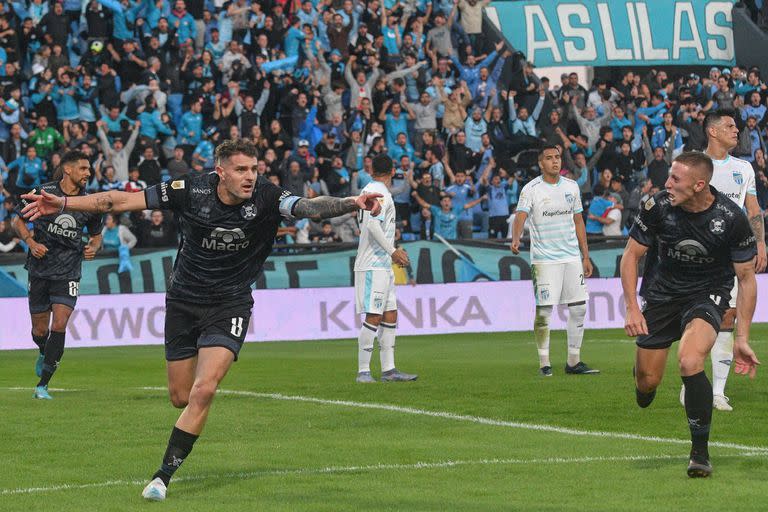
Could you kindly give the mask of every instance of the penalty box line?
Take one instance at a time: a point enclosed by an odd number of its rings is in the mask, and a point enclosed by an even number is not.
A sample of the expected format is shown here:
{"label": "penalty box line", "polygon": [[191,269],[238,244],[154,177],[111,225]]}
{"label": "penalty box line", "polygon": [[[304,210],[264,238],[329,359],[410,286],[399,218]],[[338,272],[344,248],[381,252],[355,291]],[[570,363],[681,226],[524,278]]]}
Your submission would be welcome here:
{"label": "penalty box line", "polygon": [[[293,401],[356,408],[371,409],[466,422],[492,426],[556,433],[565,435],[620,439],[641,441],[657,443],[690,445],[690,439],[667,438],[620,432],[583,430],[549,425],[501,420],[476,416],[455,414],[450,412],[428,410],[382,403],[324,399],[297,395],[286,395],[278,393],[261,393],[257,392],[219,389],[219,394],[288,401]],[[768,447],[743,445],[729,442],[711,441],[708,446],[750,452],[760,452],[768,455]],[[159,391],[167,391],[162,387],[141,387],[142,390]]]}
{"label": "penalty box line", "polygon": [[[687,457],[676,455],[658,455],[644,456],[640,455],[618,456],[593,456],[569,458],[497,459],[461,460],[452,460],[433,462],[419,462],[408,464],[384,464],[341,466],[332,466],[315,468],[282,469],[175,477],[173,483],[226,480],[241,480],[274,476],[297,476],[331,474],[357,473],[394,470],[420,470],[447,469],[466,466],[566,464],[598,463],[609,462],[668,461],[687,460]],[[81,484],[63,484],[48,486],[7,489],[0,489],[0,496],[25,495],[62,491],[128,486],[144,486],[148,480],[125,479]],[[719,456],[718,458],[763,457],[764,453],[745,453]]]}

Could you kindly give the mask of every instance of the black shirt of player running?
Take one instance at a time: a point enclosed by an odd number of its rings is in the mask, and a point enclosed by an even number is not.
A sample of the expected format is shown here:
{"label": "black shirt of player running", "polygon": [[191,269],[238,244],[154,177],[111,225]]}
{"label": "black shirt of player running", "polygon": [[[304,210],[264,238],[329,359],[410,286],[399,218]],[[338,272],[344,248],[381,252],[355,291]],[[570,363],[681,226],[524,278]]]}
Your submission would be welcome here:
{"label": "black shirt of player running", "polygon": [[146,189],[145,194],[148,208],[172,210],[178,220],[181,240],[170,285],[167,292],[168,297],[191,302],[209,304],[223,304],[251,301],[251,288],[271,251],[282,214],[289,215],[298,198],[263,178],[258,179],[250,199],[237,205],[225,205],[217,194],[219,178],[215,172],[161,183]]}
{"label": "black shirt of player running", "polygon": [[649,302],[659,302],[691,297],[702,294],[717,294],[723,297],[730,297],[734,276],[733,264],[749,261],[757,254],[756,242],[745,213],[731,200],[711,187],[710,188],[716,199],[706,211],[692,213],[670,204],[666,190],[661,192],[644,202],[629,235],[644,246],[657,248],[654,255],[650,250],[647,257],[654,259],[645,263],[652,266],[645,273],[641,294]]}
{"label": "black shirt of player running", "polygon": [[[79,212],[64,212],[38,218],[33,223],[34,241],[43,245],[49,250],[42,258],[35,258],[29,250],[25,267],[29,272],[29,276],[53,280],[79,280],[81,276],[81,266],[85,244],[83,240],[84,228],[91,237],[102,232],[102,214]],[[42,184],[41,189],[56,196],[65,196],[58,181]],[[79,196],[87,195],[85,191],[80,190]]]}

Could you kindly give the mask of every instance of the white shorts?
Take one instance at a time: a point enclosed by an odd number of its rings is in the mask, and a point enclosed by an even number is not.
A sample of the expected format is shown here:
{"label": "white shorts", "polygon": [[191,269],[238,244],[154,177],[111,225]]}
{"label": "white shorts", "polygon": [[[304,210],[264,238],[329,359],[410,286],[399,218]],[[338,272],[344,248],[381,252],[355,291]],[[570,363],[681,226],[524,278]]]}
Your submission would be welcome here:
{"label": "white shorts", "polygon": [[734,277],[734,285],[732,289],[730,294],[731,296],[729,304],[730,309],[731,308],[736,308],[738,289],[738,278]]}
{"label": "white shorts", "polygon": [[583,267],[580,261],[564,263],[536,263],[532,265],[532,272],[535,297],[537,306],[544,306],[582,302],[588,300],[588,294],[583,273]]}
{"label": "white shorts", "polygon": [[392,311],[397,310],[397,306],[395,292],[394,273],[390,270],[383,269],[380,270],[355,271],[355,280],[356,310],[358,314],[367,313],[382,315],[384,311]]}

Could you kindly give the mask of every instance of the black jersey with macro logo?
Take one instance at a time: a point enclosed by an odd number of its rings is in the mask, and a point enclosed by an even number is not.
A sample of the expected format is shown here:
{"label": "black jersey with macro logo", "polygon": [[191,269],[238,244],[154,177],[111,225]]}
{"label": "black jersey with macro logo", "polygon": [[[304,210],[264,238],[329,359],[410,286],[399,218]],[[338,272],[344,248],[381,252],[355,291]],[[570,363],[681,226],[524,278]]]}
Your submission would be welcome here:
{"label": "black jersey with macro logo", "polygon": [[201,304],[227,304],[251,301],[251,288],[272,248],[281,216],[290,216],[294,205],[300,199],[260,176],[256,183],[251,198],[237,205],[226,205],[219,198],[216,190],[220,179],[215,172],[157,184],[144,190],[148,208],[173,210],[178,222],[181,239],[167,296],[171,298]]}
{"label": "black jersey with macro logo", "polygon": [[[33,222],[35,242],[42,244],[49,250],[41,259],[35,258],[29,251],[25,267],[28,271],[30,276],[52,280],[79,280],[81,276],[81,267],[84,247],[83,234],[86,229],[89,236],[100,234],[102,229],[102,215],[98,214],[82,212],[63,212],[38,218]],[[58,181],[43,184],[40,189],[57,196],[65,196]],[[87,195],[85,191],[81,189],[79,196]]]}
{"label": "black jersey with macro logo", "polygon": [[733,264],[751,260],[757,253],[756,240],[745,214],[731,199],[710,187],[715,199],[712,205],[704,211],[692,213],[670,204],[667,191],[659,192],[643,204],[630,233],[631,237],[644,246],[657,248],[654,260],[645,264],[653,267],[646,271],[644,279],[649,281],[643,285],[641,295],[649,302],[661,302],[690,297],[700,294],[717,294],[728,298],[733,285],[734,273]]}

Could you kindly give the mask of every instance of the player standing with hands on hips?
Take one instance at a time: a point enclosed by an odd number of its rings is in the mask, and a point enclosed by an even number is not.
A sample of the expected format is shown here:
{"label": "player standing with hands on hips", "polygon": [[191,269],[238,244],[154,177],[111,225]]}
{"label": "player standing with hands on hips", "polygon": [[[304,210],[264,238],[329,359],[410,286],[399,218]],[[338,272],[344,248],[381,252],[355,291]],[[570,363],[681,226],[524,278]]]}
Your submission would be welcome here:
{"label": "player standing with hands on hips", "polygon": [[391,159],[388,155],[379,155],[373,159],[373,181],[365,186],[361,193],[372,193],[380,195],[381,211],[377,214],[361,210],[358,214],[360,229],[360,239],[354,269],[355,273],[356,313],[366,315],[358,339],[358,373],[356,381],[360,383],[375,383],[370,370],[370,362],[376,337],[379,341],[381,368],[381,380],[385,382],[412,381],[417,379],[418,375],[401,372],[395,367],[394,353],[397,316],[393,262],[404,267],[410,263],[405,249],[395,247],[395,206],[389,188],[396,170]]}
{"label": "player standing with hands on hips", "polygon": [[591,276],[593,270],[589,255],[579,186],[576,182],[560,175],[562,161],[559,147],[547,144],[540,152],[537,160],[542,174],[524,186],[521,192],[513,225],[511,249],[514,254],[519,254],[520,240],[526,219],[530,219],[531,259],[536,307],[534,333],[539,355],[539,374],[548,377],[553,375],[549,355],[550,330],[549,321],[554,305],[567,304],[569,311],[567,326],[568,353],[565,374],[596,374],[600,371],[589,367],[580,359],[588,294],[584,279]]}

